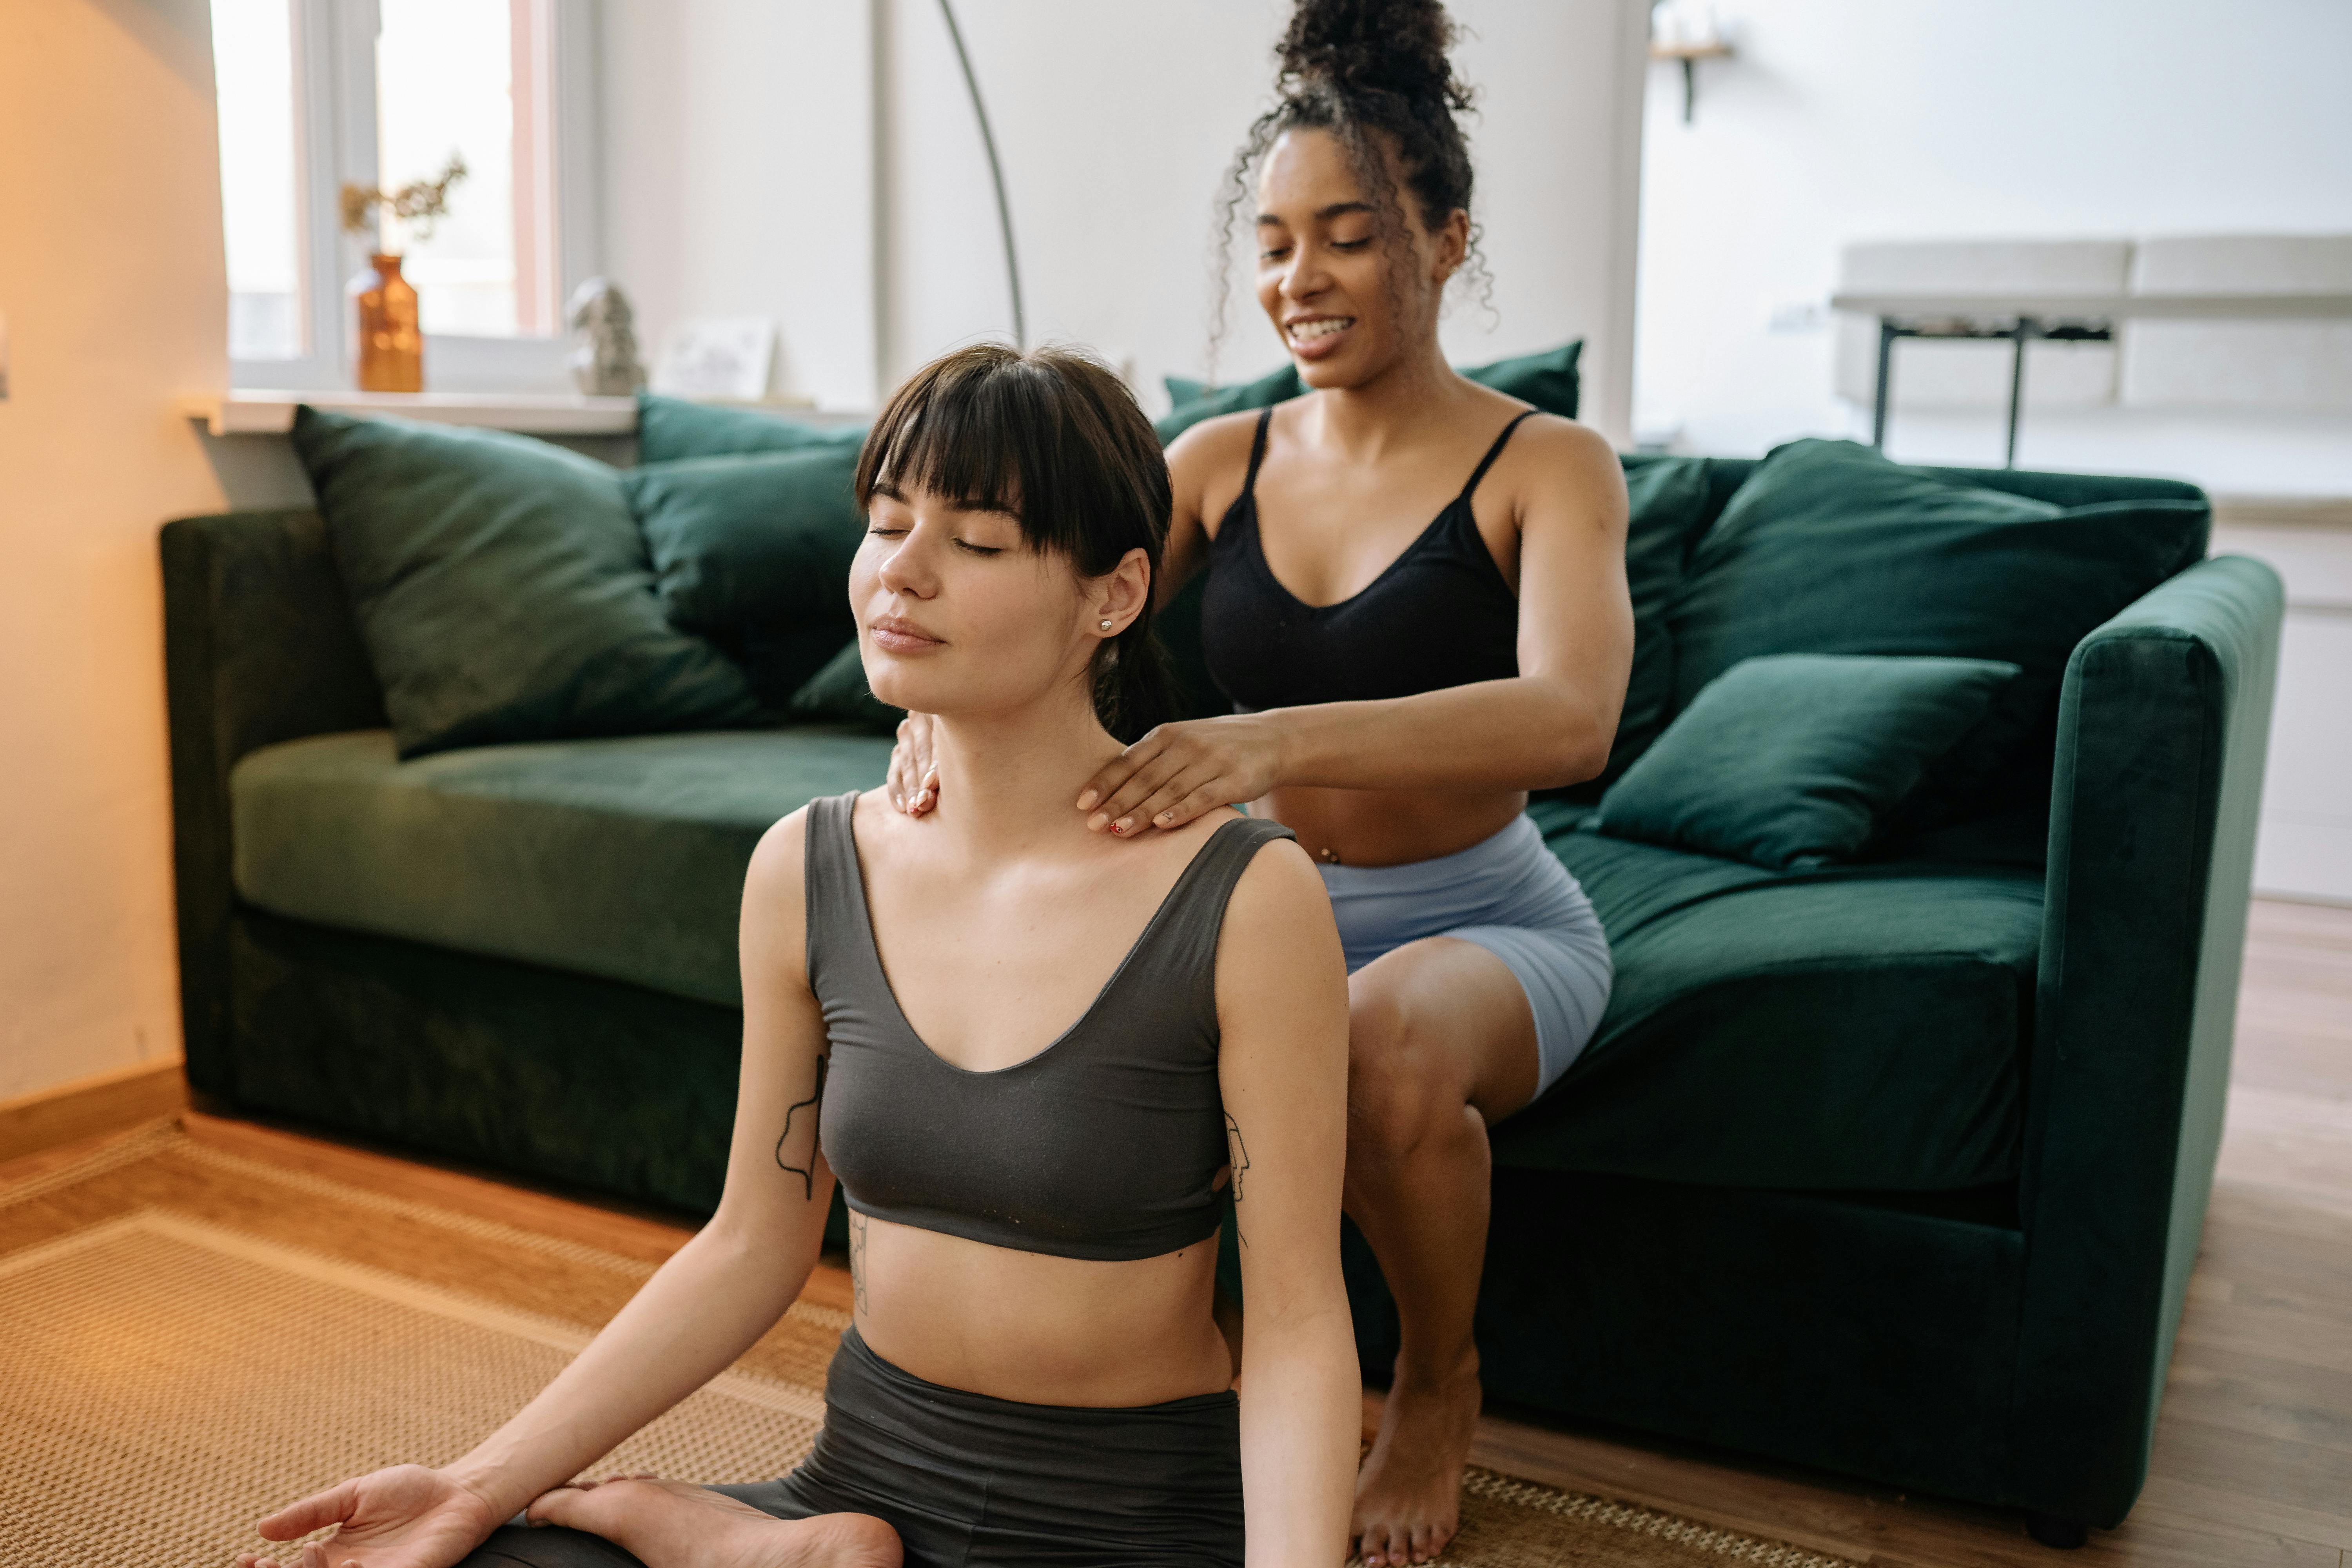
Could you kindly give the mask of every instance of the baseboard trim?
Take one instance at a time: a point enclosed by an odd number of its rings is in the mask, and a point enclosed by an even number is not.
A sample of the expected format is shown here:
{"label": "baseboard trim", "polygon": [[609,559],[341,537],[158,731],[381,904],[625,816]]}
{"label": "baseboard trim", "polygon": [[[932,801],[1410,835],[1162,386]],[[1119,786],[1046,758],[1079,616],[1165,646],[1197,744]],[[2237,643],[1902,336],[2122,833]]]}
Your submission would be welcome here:
{"label": "baseboard trim", "polygon": [[111,1070],[0,1102],[0,1163],[35,1153],[60,1145],[102,1135],[184,1110],[189,1099],[181,1058],[176,1058]]}

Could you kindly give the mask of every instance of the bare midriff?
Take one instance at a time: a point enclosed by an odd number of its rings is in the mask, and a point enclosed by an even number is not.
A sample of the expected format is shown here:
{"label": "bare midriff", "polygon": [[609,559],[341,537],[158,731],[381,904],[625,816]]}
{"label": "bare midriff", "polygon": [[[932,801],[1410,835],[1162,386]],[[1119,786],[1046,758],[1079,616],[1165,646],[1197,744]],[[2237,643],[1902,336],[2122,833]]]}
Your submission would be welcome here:
{"label": "bare midriff", "polygon": [[1253,815],[1271,817],[1292,829],[1303,847],[1319,863],[1375,867],[1400,865],[1454,854],[1471,847],[1507,827],[1527,806],[1526,792],[1344,789],[1296,786],[1276,789],[1251,806]]}
{"label": "bare midriff", "polygon": [[875,1354],[917,1377],[950,1387],[1019,1403],[1116,1408],[1150,1405],[1225,1390],[1234,1382],[1231,1352],[1212,1315],[1217,1238],[1142,1260],[1101,1261],[1025,1252],[853,1214],[853,1258],[858,1281],[856,1323]]}

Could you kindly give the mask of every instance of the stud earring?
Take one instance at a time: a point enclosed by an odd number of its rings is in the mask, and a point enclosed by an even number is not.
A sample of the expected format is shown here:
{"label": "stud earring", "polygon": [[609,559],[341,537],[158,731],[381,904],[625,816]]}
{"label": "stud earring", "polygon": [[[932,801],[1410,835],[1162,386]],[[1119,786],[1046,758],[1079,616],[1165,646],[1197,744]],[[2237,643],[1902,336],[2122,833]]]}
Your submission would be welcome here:
{"label": "stud earring", "polygon": [[1098,623],[1099,628],[1104,631],[1108,631],[1112,629],[1114,623],[1111,618],[1103,618]]}

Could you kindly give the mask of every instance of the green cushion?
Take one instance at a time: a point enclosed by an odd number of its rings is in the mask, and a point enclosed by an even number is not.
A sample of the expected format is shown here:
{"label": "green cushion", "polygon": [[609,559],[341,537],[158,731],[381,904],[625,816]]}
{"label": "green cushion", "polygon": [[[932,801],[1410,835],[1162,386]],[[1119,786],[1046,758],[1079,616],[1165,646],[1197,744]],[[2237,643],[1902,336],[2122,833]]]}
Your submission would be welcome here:
{"label": "green cushion", "polygon": [[1538,409],[1568,418],[1576,417],[1580,399],[1580,363],[1582,340],[1579,339],[1540,353],[1509,358],[1462,372],[1468,379],[1531,404]]}
{"label": "green cushion", "polygon": [[2200,500],[2139,500],[2062,505],[1896,465],[1854,442],[1802,440],[1776,448],[1751,473],[1692,552],[1686,586],[1671,616],[1678,710],[1737,662],[1759,655],[1795,652],[1954,657],[2007,661],[2021,669],[1973,731],[1931,774],[1900,816],[1925,824],[2005,805],[2019,790],[2045,790],[2057,693],[2068,656],[2085,634],[2204,552],[2210,508]]}
{"label": "green cushion", "polygon": [[1164,446],[1172,442],[1185,429],[1206,419],[1247,409],[1265,408],[1303,395],[1307,389],[1292,363],[1287,363],[1253,382],[1210,390],[1198,382],[1181,384],[1200,390],[1190,399],[1174,399],[1180,380],[1169,377],[1168,387],[1175,406],[1153,424]]}
{"label": "green cushion", "polygon": [[1927,768],[1975,724],[2019,669],[2013,665],[1987,660],[1793,654],[1747,658],[1708,684],[1604,796],[1590,827],[1600,832],[1780,868],[1807,868],[1852,858],[1864,847],[1883,814],[1914,787]]}
{"label": "green cushion", "polygon": [[709,405],[642,392],[638,395],[638,462],[647,464],[696,458],[847,447],[853,458],[865,438],[864,426],[825,426],[798,421],[748,409]]}
{"label": "green cushion", "polygon": [[1495,1131],[1497,1165],[1601,1172],[1717,1186],[1911,1192],[1956,1191],[2013,1179],[2019,1164],[2022,1057],[2029,1035],[2042,916],[2042,882],[2030,871],[1964,874],[1879,866],[1791,875],[1562,827],[1547,840],[1584,886],[1611,936],[1615,984],[1599,1034],[1554,1091]]}
{"label": "green cushion", "polygon": [[757,721],[763,710],[745,675],[709,642],[675,628],[664,616],[643,542],[614,469],[547,443],[491,431],[345,417],[299,408],[292,443],[315,488],[337,564],[403,755],[501,742],[712,727]]}
{"label": "green cushion", "polygon": [[856,450],[835,443],[793,451],[660,462],[624,472],[620,480],[646,538],[663,609],[674,625],[710,639],[743,666],[764,703],[777,710],[856,634],[845,587],[849,567],[864,533],[852,489]]}
{"label": "green cushion", "polygon": [[[1465,377],[1528,402],[1541,410],[1573,419],[1579,407],[1580,339],[1553,349],[1461,371]],[[1173,376],[1162,378],[1174,406],[1154,425],[1164,445],[1173,441],[1184,429],[1205,419],[1246,409],[1264,408],[1302,395],[1308,390],[1292,364],[1287,364],[1251,383],[1213,390],[1202,382]]]}
{"label": "green cushion", "polygon": [[835,729],[796,727],[783,731],[695,733],[485,747],[402,762],[382,730],[324,735],[261,748],[238,762],[230,782],[235,887],[247,903],[290,919],[618,980],[709,1003],[740,1002],[735,937],[744,870],[758,838],[775,821],[814,797],[877,785],[886,769],[887,740]]}
{"label": "green cushion", "polygon": [[906,712],[875,699],[866,682],[859,644],[855,640],[842,647],[826,665],[793,695],[788,710],[793,719],[849,724],[892,734]]}

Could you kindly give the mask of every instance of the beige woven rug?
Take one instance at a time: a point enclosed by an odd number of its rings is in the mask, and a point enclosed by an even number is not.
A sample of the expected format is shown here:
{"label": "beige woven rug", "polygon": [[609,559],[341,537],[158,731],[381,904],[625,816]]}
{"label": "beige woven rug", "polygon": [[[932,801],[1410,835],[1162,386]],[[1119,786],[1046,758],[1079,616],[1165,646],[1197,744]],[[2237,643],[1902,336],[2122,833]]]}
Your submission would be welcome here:
{"label": "beige woven rug", "polygon": [[[162,1122],[37,1180],[0,1189],[0,1568],[102,1563],[128,1568],[223,1568],[236,1551],[260,1546],[249,1521],[305,1492],[386,1463],[453,1458],[535,1393],[652,1271],[648,1264],[569,1241],[362,1189],[206,1146]],[[1444,1560],[1465,1568],[1852,1568],[1844,1560],[1475,1469],[1465,1486],[1464,1531]],[[803,1301],[730,1371],[614,1452],[606,1466],[720,1482],[782,1474],[807,1448],[822,1418],[822,1372],[845,1320],[840,1312]]]}

